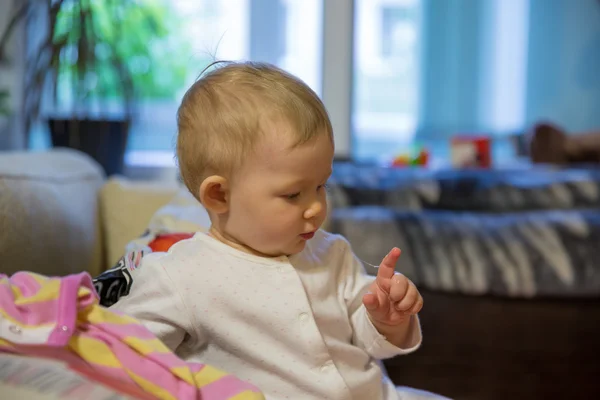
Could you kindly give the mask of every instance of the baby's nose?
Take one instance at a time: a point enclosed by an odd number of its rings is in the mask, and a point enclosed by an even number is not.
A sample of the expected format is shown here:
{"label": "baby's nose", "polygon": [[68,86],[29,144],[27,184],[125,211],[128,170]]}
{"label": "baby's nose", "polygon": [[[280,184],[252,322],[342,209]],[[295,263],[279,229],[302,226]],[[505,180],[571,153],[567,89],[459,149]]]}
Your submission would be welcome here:
{"label": "baby's nose", "polygon": [[310,219],[315,217],[321,213],[323,209],[324,205],[321,201],[314,201],[309,208],[305,211],[304,216],[305,219]]}

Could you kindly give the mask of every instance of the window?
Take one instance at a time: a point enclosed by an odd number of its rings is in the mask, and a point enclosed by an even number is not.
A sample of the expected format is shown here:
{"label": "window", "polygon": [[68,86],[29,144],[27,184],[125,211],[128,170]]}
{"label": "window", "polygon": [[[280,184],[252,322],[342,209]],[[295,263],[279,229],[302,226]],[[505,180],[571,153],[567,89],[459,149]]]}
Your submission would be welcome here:
{"label": "window", "polygon": [[[434,164],[447,163],[449,159],[449,140],[453,135],[474,134],[501,136],[521,130],[524,123],[524,83],[528,20],[528,1],[489,0],[484,2],[451,0],[441,2],[421,0],[356,0],[354,76],[354,103],[352,125],[354,158],[360,161],[375,162],[386,161],[401,152],[409,151],[416,146],[424,146],[430,151]],[[494,149],[500,157],[509,158],[514,155],[507,140]]]}
{"label": "window", "polygon": [[139,106],[140,113],[130,134],[129,149],[126,161],[130,165],[173,165],[173,151],[176,131],[175,118],[181,96],[207,65],[214,60],[258,60],[272,63],[300,77],[317,93],[321,93],[321,52],[322,0],[172,0],[173,15],[180,27],[174,40],[185,43],[190,48],[184,83],[177,87],[173,98],[144,100]]}
{"label": "window", "polygon": [[[127,162],[132,165],[173,166],[176,109],[183,93],[212,59],[247,59],[271,62],[299,76],[323,98],[334,127],[337,154],[366,162],[382,162],[414,146],[424,145],[430,152],[435,163],[449,161],[449,139],[456,134],[482,134],[494,137],[493,159],[501,164],[514,162],[515,154],[509,136],[514,133],[520,133],[539,120],[550,120],[570,131],[592,130],[600,127],[600,95],[598,73],[600,62],[600,8],[595,0],[567,1],[518,0],[138,0],[162,4],[170,9],[164,16],[166,25],[174,27],[170,39],[148,45],[159,54],[169,44],[183,47],[178,63],[183,74],[169,81],[167,95],[146,96],[140,101],[138,118],[131,132]],[[160,76],[168,81],[169,73]]]}
{"label": "window", "polygon": [[[142,72],[152,67],[155,80],[143,81],[135,108],[136,114],[129,136],[126,164],[130,166],[144,166],[169,167],[174,165],[173,153],[176,134],[176,112],[182,95],[213,60],[253,60],[270,62],[298,76],[320,95],[321,91],[322,19],[323,0],[139,0],[140,6],[151,7],[160,11],[159,20],[168,34],[155,41],[142,44],[148,47],[148,58],[134,60],[134,66]],[[50,146],[45,126],[37,125],[32,132],[32,147],[37,148]],[[72,107],[69,87],[63,85],[65,89],[54,112],[69,111]],[[101,56],[103,49],[96,49],[97,56]],[[111,104],[103,104],[103,108],[111,108]],[[103,78],[102,73],[98,73],[99,79]]]}
{"label": "window", "polygon": [[390,145],[407,144],[412,142],[416,131],[419,96],[419,82],[421,30],[421,0],[356,0],[355,7],[354,78],[352,125],[352,142],[353,158],[360,160],[373,160],[390,153]]}

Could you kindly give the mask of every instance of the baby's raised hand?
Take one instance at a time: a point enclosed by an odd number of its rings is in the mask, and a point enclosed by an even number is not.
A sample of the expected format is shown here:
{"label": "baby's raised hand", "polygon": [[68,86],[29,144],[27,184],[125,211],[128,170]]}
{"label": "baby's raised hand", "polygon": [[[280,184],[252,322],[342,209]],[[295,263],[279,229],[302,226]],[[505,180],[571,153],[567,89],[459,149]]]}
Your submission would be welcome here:
{"label": "baby's raised hand", "polygon": [[395,272],[395,266],[400,256],[401,252],[398,248],[393,248],[387,256],[382,261],[379,267],[376,279],[369,287],[369,293],[365,294],[363,298],[363,302],[370,316],[372,322],[377,328],[394,326],[399,325],[407,321],[411,315],[417,314],[421,309],[423,305],[423,300],[415,285],[407,278],[403,275]]}

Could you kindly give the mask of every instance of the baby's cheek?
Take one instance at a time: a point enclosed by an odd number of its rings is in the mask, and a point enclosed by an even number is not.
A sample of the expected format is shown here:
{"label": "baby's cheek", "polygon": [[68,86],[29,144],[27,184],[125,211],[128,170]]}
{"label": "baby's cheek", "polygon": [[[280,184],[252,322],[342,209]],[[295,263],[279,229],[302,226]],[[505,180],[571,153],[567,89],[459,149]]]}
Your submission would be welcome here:
{"label": "baby's cheek", "polygon": [[298,223],[294,224],[292,220],[288,216],[284,217],[272,215],[267,219],[270,219],[269,222],[264,225],[266,231],[265,234],[269,236],[269,240],[277,242],[281,242],[286,240],[291,235],[295,234],[298,229]]}

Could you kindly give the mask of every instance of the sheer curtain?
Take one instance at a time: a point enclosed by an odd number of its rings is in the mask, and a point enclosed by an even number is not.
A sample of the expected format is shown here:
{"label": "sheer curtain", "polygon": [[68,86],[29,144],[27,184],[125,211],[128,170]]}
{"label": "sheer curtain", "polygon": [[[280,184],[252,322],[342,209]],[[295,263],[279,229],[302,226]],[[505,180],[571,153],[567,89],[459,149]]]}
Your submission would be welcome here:
{"label": "sheer curtain", "polygon": [[[380,23],[361,29],[360,21],[364,16],[360,6],[356,8],[356,26],[359,39],[355,43],[355,52],[360,50],[360,40],[364,40],[365,28],[372,37],[385,23],[385,8],[393,4],[400,8],[416,4],[419,9],[417,44],[415,49],[419,54],[417,72],[411,76],[413,88],[397,88],[411,94],[418,102],[416,107],[406,108],[394,93],[386,107],[389,117],[383,115],[370,127],[353,122],[353,155],[359,159],[371,161],[389,157],[413,144],[425,144],[438,158],[447,159],[449,150],[448,138],[457,134],[482,134],[496,137],[496,159],[508,164],[515,156],[508,136],[525,130],[539,120],[549,120],[562,126],[569,131],[581,131],[600,127],[600,24],[600,3],[596,0],[376,0],[380,5]],[[367,99],[361,98],[355,81],[354,117],[361,112],[360,104]],[[398,84],[399,78],[391,77],[381,85],[386,91]],[[365,62],[363,54],[357,61],[355,53],[355,78],[360,72],[360,64]],[[402,114],[415,123],[413,128],[398,119]],[[372,40],[365,44],[377,50],[377,40]],[[387,132],[377,131],[381,126],[387,126]],[[365,0],[356,0],[371,5],[375,3]]]}

